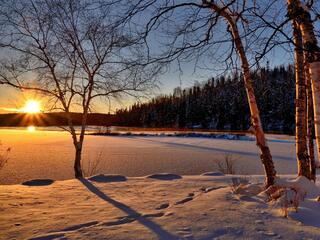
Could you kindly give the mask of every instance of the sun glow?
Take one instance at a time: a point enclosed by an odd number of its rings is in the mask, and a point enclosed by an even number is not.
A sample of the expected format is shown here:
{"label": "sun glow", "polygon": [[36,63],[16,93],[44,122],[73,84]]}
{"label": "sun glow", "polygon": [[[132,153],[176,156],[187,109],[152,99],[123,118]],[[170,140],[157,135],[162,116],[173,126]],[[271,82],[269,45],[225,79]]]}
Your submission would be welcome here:
{"label": "sun glow", "polygon": [[29,132],[33,132],[37,129],[33,126],[28,126],[27,129]]}
{"label": "sun glow", "polygon": [[28,100],[25,105],[26,106],[22,109],[24,113],[25,112],[30,114],[39,113],[40,113],[41,109],[40,104],[38,101],[32,100]]}

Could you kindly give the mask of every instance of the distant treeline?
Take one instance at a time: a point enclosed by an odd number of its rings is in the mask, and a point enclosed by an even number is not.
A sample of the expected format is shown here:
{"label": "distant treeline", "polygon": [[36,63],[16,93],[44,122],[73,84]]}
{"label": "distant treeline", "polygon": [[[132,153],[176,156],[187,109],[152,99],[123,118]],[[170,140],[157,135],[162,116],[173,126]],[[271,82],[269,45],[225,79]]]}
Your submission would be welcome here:
{"label": "distant treeline", "polygon": [[[185,89],[176,88],[172,94],[156,97],[146,103],[137,103],[125,109],[121,109],[116,111],[115,115],[93,113],[89,114],[87,125],[106,126],[151,127],[180,128],[196,128],[220,130],[247,130],[250,126],[250,115],[243,80],[241,75],[235,73],[231,76],[222,76],[210,79],[206,82],[201,84],[197,83],[193,87]],[[254,86],[264,128],[268,133],[272,131],[291,134],[294,132],[295,122],[294,115],[294,70],[292,66],[282,66],[271,69],[267,68],[263,68],[253,72]],[[50,113],[32,114],[20,113],[0,114],[0,126],[58,126],[67,125],[66,113]],[[72,118],[74,125],[81,125],[81,113],[72,113]]]}
{"label": "distant treeline", "polygon": [[[146,103],[137,103],[126,109],[117,110],[115,118],[116,125],[124,126],[147,127],[167,127],[190,128],[198,128],[224,130],[247,130],[250,126],[250,114],[242,76],[236,73],[232,75],[222,76],[217,78],[213,78],[202,84],[197,83],[192,88],[184,89],[176,88],[172,94],[157,97]],[[294,68],[291,66],[280,66],[272,69],[264,68],[258,70],[251,73],[254,80],[254,86],[258,104],[260,109],[263,126],[266,131],[273,131],[285,133],[293,133],[295,124],[294,113],[294,92],[295,87],[294,76]]]}
{"label": "distant treeline", "polygon": [[[48,113],[32,114],[20,113],[0,114],[0,126],[14,127],[19,126],[23,127],[24,126],[28,126],[32,125],[37,126],[64,126],[68,125],[67,119],[65,113],[59,113]],[[88,115],[87,125],[105,126],[109,126],[113,124],[114,120],[114,116],[109,114],[104,114],[92,113]],[[82,117],[81,113],[71,113],[72,120],[74,125],[81,125]]]}

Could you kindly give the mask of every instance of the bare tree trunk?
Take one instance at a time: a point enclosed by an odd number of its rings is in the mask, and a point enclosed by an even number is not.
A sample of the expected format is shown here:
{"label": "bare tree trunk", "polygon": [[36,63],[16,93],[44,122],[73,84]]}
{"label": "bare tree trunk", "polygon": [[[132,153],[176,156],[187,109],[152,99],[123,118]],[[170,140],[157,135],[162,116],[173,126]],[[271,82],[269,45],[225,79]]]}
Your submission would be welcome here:
{"label": "bare tree trunk", "polygon": [[261,152],[260,157],[265,170],[266,178],[266,188],[274,184],[276,173],[273,162],[269,147],[268,147],[264,132],[261,123],[259,110],[256,101],[254,91],[252,84],[252,80],[249,68],[248,60],[247,60],[242,43],[239,37],[237,30],[233,30],[237,49],[242,63],[242,68],[244,76],[244,81],[250,110],[253,127],[255,131],[256,141],[257,146],[259,147]]}
{"label": "bare tree trunk", "polygon": [[267,188],[275,183],[276,172],[272,158],[262,126],[260,118],[260,115],[255,96],[252,82],[252,78],[250,73],[249,64],[238,29],[233,17],[229,13],[222,9],[214,3],[210,3],[211,8],[225,18],[227,22],[230,27],[235,45],[241,61],[241,64],[248,101],[250,109],[251,118],[256,138],[256,143],[259,148],[261,153],[260,156],[264,169],[266,177],[265,184],[266,188]]}
{"label": "bare tree trunk", "polygon": [[318,158],[320,157],[320,49],[317,44],[317,39],[314,33],[314,30],[310,14],[308,11],[307,7],[303,6],[299,0],[288,0],[288,14],[291,18],[296,20],[300,26],[303,39],[303,45],[307,62],[309,63],[309,70],[311,79],[312,91],[313,104],[314,118],[315,134],[317,146]]}
{"label": "bare tree trunk", "polygon": [[82,122],[79,139],[75,145],[76,151],[74,166],[75,176],[77,178],[81,178],[83,177],[83,173],[81,165],[82,148],[83,146],[84,139],[86,128],[88,113],[91,100],[91,95],[93,88],[93,78],[91,74],[89,74],[89,77],[88,94],[86,99],[84,96],[82,104],[83,109],[82,118]]}
{"label": "bare tree trunk", "polygon": [[75,146],[75,151],[74,170],[75,178],[81,178],[83,177],[83,173],[81,165],[81,159],[83,140],[78,142],[76,131],[74,127],[72,119],[70,114],[69,109],[65,103],[64,101],[63,103],[64,105],[69,127],[70,130],[69,131],[72,137],[74,148]]}
{"label": "bare tree trunk", "polygon": [[309,159],[307,145],[307,141],[306,134],[307,136],[306,113],[306,84],[304,68],[304,61],[302,41],[302,37],[299,25],[294,19],[292,22],[293,36],[295,47],[294,54],[295,52],[295,79],[296,89],[295,106],[296,138],[296,154],[298,170],[298,176],[304,176],[310,179],[310,174]]}
{"label": "bare tree trunk", "polygon": [[314,119],[313,108],[313,100],[312,96],[311,79],[309,69],[309,65],[305,58],[304,64],[305,68],[306,83],[307,93],[307,129],[308,149],[309,160],[310,174],[310,179],[316,181],[316,165],[314,153],[314,144],[313,140],[314,138],[313,134],[314,130],[314,124],[313,117]]}
{"label": "bare tree trunk", "polygon": [[83,174],[81,164],[81,158],[82,148],[82,144],[78,143],[77,144],[76,146],[75,144],[76,155],[75,153],[74,168],[75,178],[82,178],[83,176]]}

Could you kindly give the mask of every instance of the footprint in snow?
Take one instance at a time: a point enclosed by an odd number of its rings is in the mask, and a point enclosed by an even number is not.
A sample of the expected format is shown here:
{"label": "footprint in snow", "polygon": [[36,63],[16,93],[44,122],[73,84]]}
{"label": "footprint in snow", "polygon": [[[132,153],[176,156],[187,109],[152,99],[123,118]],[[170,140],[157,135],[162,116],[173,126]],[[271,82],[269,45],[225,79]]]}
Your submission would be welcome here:
{"label": "footprint in snow", "polygon": [[96,221],[92,221],[90,222],[89,222],[81,224],[74,225],[63,229],[58,231],[51,231],[54,232],[64,232],[75,231],[80,229],[85,228],[96,225],[100,222]]}
{"label": "footprint in snow", "polygon": [[189,197],[191,196],[187,197],[183,199],[176,202],[175,205],[178,205],[183,204],[192,200],[193,200],[193,197]]}
{"label": "footprint in snow", "polygon": [[169,203],[164,203],[162,204],[157,207],[156,206],[156,210],[160,210],[165,209],[169,207]]}
{"label": "footprint in snow", "polygon": [[101,225],[105,226],[113,226],[125,224],[130,223],[136,220],[136,218],[140,216],[141,215],[137,216],[139,215],[135,216],[127,216],[121,217],[114,221],[112,221],[106,222]]}
{"label": "footprint in snow", "polygon": [[165,216],[168,217],[166,216],[171,216],[175,214],[172,212],[168,212],[163,215]]}
{"label": "footprint in snow", "polygon": [[159,212],[155,213],[143,214],[142,217],[149,218],[161,217],[165,214],[162,212]]}
{"label": "footprint in snow", "polygon": [[216,187],[201,187],[200,190],[201,191],[205,193],[212,192],[210,191],[221,189],[219,188],[224,188],[224,186],[218,186]]}

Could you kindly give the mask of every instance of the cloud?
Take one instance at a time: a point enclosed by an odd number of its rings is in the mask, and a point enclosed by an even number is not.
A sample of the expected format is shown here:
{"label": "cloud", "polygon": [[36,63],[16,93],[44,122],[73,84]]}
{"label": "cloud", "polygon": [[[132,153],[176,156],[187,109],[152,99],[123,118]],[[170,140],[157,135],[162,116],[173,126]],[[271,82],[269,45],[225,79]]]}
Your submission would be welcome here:
{"label": "cloud", "polygon": [[0,111],[3,112],[21,112],[22,110],[21,109],[13,108],[4,107],[0,107]]}

